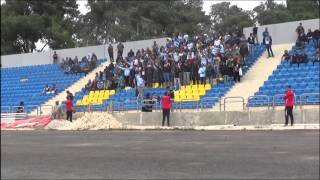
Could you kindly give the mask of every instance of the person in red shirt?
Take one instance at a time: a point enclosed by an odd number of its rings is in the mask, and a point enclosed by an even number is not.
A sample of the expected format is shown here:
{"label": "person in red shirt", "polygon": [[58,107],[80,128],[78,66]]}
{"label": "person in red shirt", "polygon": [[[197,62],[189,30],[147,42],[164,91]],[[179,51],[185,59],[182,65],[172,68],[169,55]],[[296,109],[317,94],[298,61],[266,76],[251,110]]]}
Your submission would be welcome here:
{"label": "person in red shirt", "polygon": [[169,121],[170,117],[170,113],[171,103],[171,99],[169,95],[168,96],[168,92],[166,92],[164,96],[162,98],[162,105],[163,115],[162,126],[164,126],[165,120],[166,117],[167,119],[167,124],[169,127],[170,123]]}
{"label": "person in red shirt", "polygon": [[66,116],[67,114],[66,120],[70,119],[70,122],[72,122],[73,105],[73,103],[70,96],[68,96],[66,102],[65,100],[66,108]]}
{"label": "person in red shirt", "polygon": [[293,126],[294,121],[293,114],[294,98],[294,95],[295,97],[293,90],[292,92],[291,86],[287,86],[286,92],[284,97],[283,98],[285,102],[285,126],[289,125],[288,124],[288,118],[290,117],[291,122],[291,126]]}

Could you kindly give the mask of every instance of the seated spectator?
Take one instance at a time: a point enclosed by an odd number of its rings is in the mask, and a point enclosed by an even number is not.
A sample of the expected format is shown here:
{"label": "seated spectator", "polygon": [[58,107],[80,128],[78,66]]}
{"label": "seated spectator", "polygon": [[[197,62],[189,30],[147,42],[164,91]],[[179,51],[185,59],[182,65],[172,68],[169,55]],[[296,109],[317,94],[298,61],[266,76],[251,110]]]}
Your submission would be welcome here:
{"label": "seated spectator", "polygon": [[317,47],[316,53],[316,57],[313,61],[313,66],[315,62],[316,62],[320,63],[320,46],[318,49]]}
{"label": "seated spectator", "polygon": [[283,56],[281,58],[282,61],[285,60],[288,62],[290,60],[290,56],[287,49],[286,51],[285,49]]}
{"label": "seated spectator", "polygon": [[56,95],[57,93],[57,89],[55,84],[51,84],[53,85],[49,88],[49,90],[50,88],[49,93],[54,94]]}
{"label": "seated spectator", "polygon": [[306,36],[308,41],[308,43],[312,40],[313,36],[313,34],[311,30],[312,29],[308,29],[308,32]]}
{"label": "seated spectator", "polygon": [[16,113],[23,113],[24,111],[24,103],[22,100],[19,105],[18,107],[17,105]]}
{"label": "seated spectator", "polygon": [[56,100],[55,105],[53,108],[52,115],[53,119],[62,119],[63,114],[61,106],[59,105],[59,101],[57,101]]}
{"label": "seated spectator", "polygon": [[144,102],[142,108],[142,112],[152,112],[153,106],[154,102],[155,103],[151,97],[149,93],[147,93],[145,99],[144,97]]}
{"label": "seated spectator", "polygon": [[306,63],[308,62],[306,53],[305,53],[303,49],[298,49],[294,50],[294,52],[292,58],[292,63],[297,63],[298,65],[299,68],[299,64],[302,63]]}
{"label": "seated spectator", "polygon": [[43,94],[50,94],[50,88],[47,83],[43,89]]}

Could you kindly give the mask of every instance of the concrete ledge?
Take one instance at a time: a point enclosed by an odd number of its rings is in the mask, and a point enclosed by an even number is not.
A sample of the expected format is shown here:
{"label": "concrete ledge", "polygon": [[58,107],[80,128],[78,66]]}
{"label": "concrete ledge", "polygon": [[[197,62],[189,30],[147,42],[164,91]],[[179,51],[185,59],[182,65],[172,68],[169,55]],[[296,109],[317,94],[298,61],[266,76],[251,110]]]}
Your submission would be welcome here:
{"label": "concrete ledge", "polygon": [[[211,126],[233,124],[239,126],[255,125],[256,126],[263,125],[280,124],[284,124],[284,110],[265,109],[260,111],[237,111],[215,112],[172,112],[170,116],[170,124],[173,126],[193,127],[198,126]],[[145,112],[133,113],[122,112],[120,113],[113,113],[117,120],[125,125],[130,126],[161,126],[162,120],[162,112],[153,112],[149,113]],[[294,124],[319,124],[319,109],[294,109]]]}

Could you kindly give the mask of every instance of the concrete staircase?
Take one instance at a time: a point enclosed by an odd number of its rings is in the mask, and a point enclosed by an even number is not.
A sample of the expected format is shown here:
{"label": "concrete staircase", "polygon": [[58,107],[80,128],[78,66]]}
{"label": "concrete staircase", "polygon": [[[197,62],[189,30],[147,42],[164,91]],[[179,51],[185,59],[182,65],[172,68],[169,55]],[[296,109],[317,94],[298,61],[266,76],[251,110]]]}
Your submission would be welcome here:
{"label": "concrete staircase", "polygon": [[[65,92],[68,90],[72,93],[74,94],[82,89],[86,84],[89,80],[93,80],[95,78],[95,74],[100,71],[103,71],[106,66],[111,62],[109,61],[105,62],[104,62],[85,76],[80,79],[76,82],[74,83],[65,90],[60,93],[45,103],[40,106],[42,107],[41,109],[42,115],[52,114],[51,108],[55,105],[56,100],[57,102],[58,100],[61,105],[61,102],[66,100],[67,93]],[[35,116],[37,115],[37,109],[35,109],[28,115]]]}
{"label": "concrete staircase", "polygon": [[[285,50],[289,50],[292,46],[292,44],[282,44],[280,45],[273,45],[272,47],[275,57],[273,58],[267,58],[268,55],[266,50],[263,54],[242,78],[240,83],[236,83],[227,93],[221,100],[223,104],[225,97],[235,97],[239,96],[244,98],[245,103],[247,103],[248,97],[254,95],[259,89],[272,73],[275,68],[276,70],[278,63],[279,65],[281,61],[281,57]],[[226,111],[242,111],[243,107],[242,102],[229,102],[232,101],[240,101],[242,100],[237,98],[235,99],[228,99],[225,101],[231,103],[226,103],[225,108]],[[219,103],[217,103],[213,109],[219,109]],[[222,110],[223,112],[223,105]]]}

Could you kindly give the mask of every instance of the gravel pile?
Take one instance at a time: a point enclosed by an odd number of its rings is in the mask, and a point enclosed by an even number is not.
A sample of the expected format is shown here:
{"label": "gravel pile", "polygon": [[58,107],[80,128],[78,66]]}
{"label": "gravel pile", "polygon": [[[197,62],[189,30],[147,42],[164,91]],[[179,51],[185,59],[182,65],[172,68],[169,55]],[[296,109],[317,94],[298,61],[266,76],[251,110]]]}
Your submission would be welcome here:
{"label": "gravel pile", "polygon": [[91,113],[87,113],[82,116],[71,123],[69,121],[63,120],[54,120],[44,129],[68,130],[90,130],[111,129],[118,129],[122,128],[122,124],[118,121],[110,114],[107,112],[93,112]]}

